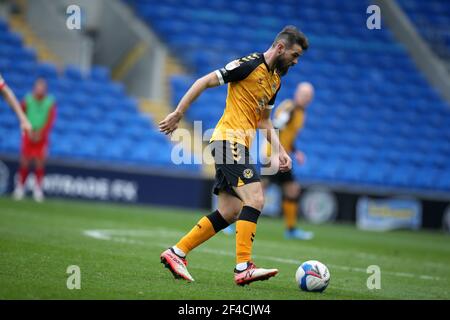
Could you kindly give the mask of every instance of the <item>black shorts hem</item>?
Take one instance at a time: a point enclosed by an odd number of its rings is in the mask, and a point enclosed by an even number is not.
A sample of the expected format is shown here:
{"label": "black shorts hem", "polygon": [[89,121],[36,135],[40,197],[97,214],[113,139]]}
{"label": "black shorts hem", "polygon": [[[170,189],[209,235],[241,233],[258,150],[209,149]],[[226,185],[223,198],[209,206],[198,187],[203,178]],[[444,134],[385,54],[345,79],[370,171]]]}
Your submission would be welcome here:
{"label": "black shorts hem", "polygon": [[[254,182],[260,182],[261,180],[258,172],[255,166],[251,162],[248,149],[246,146],[228,141],[225,140],[221,141],[212,141],[212,154],[215,160],[215,170],[216,168],[215,182],[213,188],[213,193],[218,195],[220,191],[224,191],[235,197],[240,198],[234,190],[233,187],[237,187]],[[233,154],[236,154],[237,149],[241,150],[237,153],[243,156],[238,159],[233,159]]]}

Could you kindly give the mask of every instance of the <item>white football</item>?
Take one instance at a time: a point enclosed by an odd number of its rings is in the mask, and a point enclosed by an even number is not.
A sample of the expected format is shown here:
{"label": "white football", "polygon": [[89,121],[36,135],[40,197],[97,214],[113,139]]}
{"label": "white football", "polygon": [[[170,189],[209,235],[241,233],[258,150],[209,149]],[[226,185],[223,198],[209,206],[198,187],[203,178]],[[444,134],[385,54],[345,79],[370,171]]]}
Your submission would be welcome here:
{"label": "white football", "polygon": [[300,265],[296,272],[295,277],[297,284],[301,290],[311,292],[323,292],[327,287],[329,283],[330,279],[330,273],[327,267],[323,263],[314,260],[310,260],[305,262]]}

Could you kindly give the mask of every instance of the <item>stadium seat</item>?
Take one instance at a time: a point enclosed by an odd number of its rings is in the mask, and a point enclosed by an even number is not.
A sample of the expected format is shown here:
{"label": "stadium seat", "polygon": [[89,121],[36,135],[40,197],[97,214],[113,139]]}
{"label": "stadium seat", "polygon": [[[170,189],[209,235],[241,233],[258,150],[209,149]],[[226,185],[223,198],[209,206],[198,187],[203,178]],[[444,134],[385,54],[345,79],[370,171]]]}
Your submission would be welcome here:
{"label": "stadium seat", "polygon": [[[450,170],[447,163],[450,155],[450,108],[415,66],[404,47],[397,42],[388,27],[368,33],[364,22],[368,1],[319,2],[314,0],[253,3],[247,0],[233,1],[179,0],[155,1],[126,0],[127,4],[153,29],[191,73],[186,76],[175,75],[170,80],[172,94],[171,101],[174,107],[195,79],[251,52],[266,50],[276,33],[286,24],[294,24],[304,30],[310,41],[311,47],[283,80],[283,85],[278,95],[277,103],[292,96],[297,83],[301,81],[311,81],[316,88],[315,98],[309,109],[304,130],[297,138],[296,145],[307,154],[308,162],[298,170],[300,176],[334,183],[347,182],[354,184],[430,190],[448,190],[446,182],[440,180],[426,180],[426,173],[443,176]],[[168,141],[159,141],[150,120],[140,117],[136,101],[128,97],[122,85],[112,82],[108,70],[96,65],[87,75],[69,66],[60,78],[52,68],[35,62],[35,52],[17,44],[22,39],[10,32],[6,23],[0,24],[0,39],[5,39],[0,47],[0,66],[21,97],[29,90],[29,80],[20,74],[25,70],[46,73],[61,105],[61,117],[64,124],[72,117],[78,119],[84,114],[87,121],[80,121],[81,125],[55,126],[56,133],[63,134],[64,128],[81,136],[85,135],[88,123],[94,124],[99,113],[106,114],[105,123],[98,126],[94,133],[103,138],[110,137],[117,128],[121,128],[126,139],[138,143],[143,134],[156,145],[165,148],[170,146]],[[427,25],[419,31],[442,30],[448,23],[448,7],[439,1],[399,0],[400,5],[413,19],[414,23]],[[204,128],[214,127],[224,110],[226,86],[209,90],[185,113],[188,121],[201,120]],[[124,160],[145,165],[152,161],[146,146],[129,153],[123,152]],[[121,149],[117,148],[114,155],[120,158]],[[14,58],[21,62],[16,65],[9,62]],[[11,120],[6,120],[8,128],[13,127]],[[154,161],[164,163],[162,156]],[[413,171],[422,172],[414,177]],[[242,26],[236,33],[236,25]],[[94,93],[96,98],[90,101]]]}
{"label": "stadium seat", "polygon": [[448,41],[448,28],[450,20],[450,7],[448,2],[437,0],[428,1],[424,3],[419,0],[399,0],[399,5],[411,19],[417,30],[429,44],[436,54],[444,59],[449,60],[450,58],[450,41]]}
{"label": "stadium seat", "polygon": [[[171,165],[170,158],[171,142],[154,129],[152,117],[144,115],[139,111],[137,100],[126,95],[123,84],[111,81],[109,69],[101,66],[93,66],[89,72],[83,72],[75,66],[69,65],[60,73],[54,64],[37,62],[35,49],[23,47],[21,36],[10,31],[6,22],[0,19],[0,71],[19,99],[23,99],[26,93],[30,92],[36,77],[44,77],[48,81],[50,93],[56,97],[57,109],[57,117],[51,135],[50,156],[60,159],[75,159],[81,161],[112,162],[120,164],[131,164],[149,167],[156,165],[166,167]],[[0,138],[0,153],[17,154],[20,146],[20,134],[16,117],[4,101],[0,99],[0,132],[4,138]],[[190,170],[196,172],[200,170],[200,166],[172,166],[171,169]],[[142,153],[143,149],[150,146],[151,153]],[[129,152],[135,149],[141,151],[137,153]]]}

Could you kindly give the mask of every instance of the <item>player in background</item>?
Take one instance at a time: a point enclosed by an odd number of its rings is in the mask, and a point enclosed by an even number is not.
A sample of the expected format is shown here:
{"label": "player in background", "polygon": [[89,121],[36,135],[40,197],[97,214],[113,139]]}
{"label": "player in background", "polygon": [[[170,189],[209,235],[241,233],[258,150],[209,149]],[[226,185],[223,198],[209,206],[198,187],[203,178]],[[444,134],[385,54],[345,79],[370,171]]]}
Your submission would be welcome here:
{"label": "player in background", "polygon": [[[314,87],[309,82],[301,82],[297,87],[293,99],[285,99],[275,111],[273,122],[274,127],[279,130],[279,139],[286,152],[293,153],[298,164],[302,165],[305,161],[305,156],[302,151],[296,150],[295,145],[296,137],[304,126],[306,109],[312,100],[314,95]],[[265,188],[271,183],[276,183],[282,188],[282,211],[286,227],[285,238],[289,239],[310,240],[315,235],[311,232],[303,230],[297,227],[297,222],[298,204],[300,193],[300,184],[294,179],[293,170],[285,172],[279,172],[274,175],[265,176],[262,181]],[[267,148],[263,148],[268,158],[272,149],[268,145]]]}
{"label": "player in background", "polygon": [[[310,83],[306,82],[302,82],[297,87],[293,99],[286,99],[276,108],[273,121],[273,125],[275,129],[279,129],[279,139],[281,144],[288,153],[293,153],[297,162],[301,165],[305,162],[305,155],[300,150],[296,150],[295,145],[295,141],[297,136],[304,125],[305,119],[305,112],[307,107],[313,99],[314,89]],[[272,183],[279,185],[282,191],[282,212],[286,227],[285,238],[289,239],[310,240],[314,236],[313,232],[303,230],[297,227],[298,202],[300,194],[300,185],[295,179],[291,170],[286,172],[279,172],[274,175],[268,175],[263,177],[262,182],[264,190]],[[267,161],[270,156],[271,149],[268,143],[262,149],[261,157]],[[229,235],[236,231],[232,224],[222,231]]]}
{"label": "player in background", "polygon": [[29,134],[32,129],[31,125],[23,111],[14,93],[11,89],[6,83],[0,73],[0,92],[3,96],[9,105],[15,113],[19,121],[21,130],[24,133]]}
{"label": "player in background", "polygon": [[25,193],[24,185],[28,176],[30,164],[34,159],[36,183],[33,189],[33,196],[36,202],[42,202],[44,199],[42,184],[45,173],[45,162],[48,148],[50,132],[55,119],[56,111],[55,99],[50,95],[47,94],[47,84],[46,79],[38,78],[34,85],[33,92],[27,95],[22,103],[22,107],[32,127],[31,133],[23,135],[22,140],[20,163],[18,174],[19,176],[13,195],[14,199],[19,200],[23,198]]}
{"label": "player in background", "polygon": [[251,258],[252,249],[255,238],[257,221],[264,204],[264,196],[260,176],[249,156],[249,147],[258,127],[264,131],[267,139],[275,150],[271,160],[281,172],[291,170],[292,161],[288,154],[280,144],[270,119],[270,113],[281,85],[281,77],[287,73],[289,68],[297,64],[299,57],[308,47],[308,42],[305,36],[293,26],[286,26],[276,37],[269,49],[263,53],[254,53],[231,62],[223,68],[210,73],[196,81],[182,98],[175,111],[169,114],[159,125],[160,131],[170,135],[177,127],[183,115],[191,104],[204,90],[228,83],[228,91],[225,110],[214,131],[210,142],[216,170],[216,179],[213,192],[218,196],[218,210],[200,219],[196,225],[175,245],[163,252],[160,257],[162,263],[178,278],[194,281],[187,269],[186,255],[195,248],[232,223],[236,222],[236,266],[234,270],[234,279],[236,284],[243,285],[259,280],[265,280],[278,274],[278,269],[265,269],[256,267]]}

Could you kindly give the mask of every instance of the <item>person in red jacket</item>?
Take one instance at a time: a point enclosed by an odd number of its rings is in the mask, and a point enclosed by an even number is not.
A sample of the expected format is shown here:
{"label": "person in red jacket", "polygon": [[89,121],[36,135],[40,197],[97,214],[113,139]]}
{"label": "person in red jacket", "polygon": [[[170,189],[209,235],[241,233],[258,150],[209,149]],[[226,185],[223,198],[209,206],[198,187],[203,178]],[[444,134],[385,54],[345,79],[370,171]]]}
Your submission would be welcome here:
{"label": "person in red jacket", "polygon": [[56,111],[56,106],[54,97],[47,94],[47,83],[44,79],[40,78],[36,80],[32,93],[27,95],[22,103],[22,107],[32,127],[31,133],[23,135],[21,152],[20,165],[18,173],[19,178],[16,185],[13,195],[14,199],[19,200],[23,198],[25,194],[25,190],[24,185],[28,176],[30,163],[34,160],[35,164],[35,174],[36,182],[33,191],[33,197],[38,202],[44,201],[44,195],[42,185],[45,172],[45,163],[49,142],[49,137],[52,126],[55,119]]}

